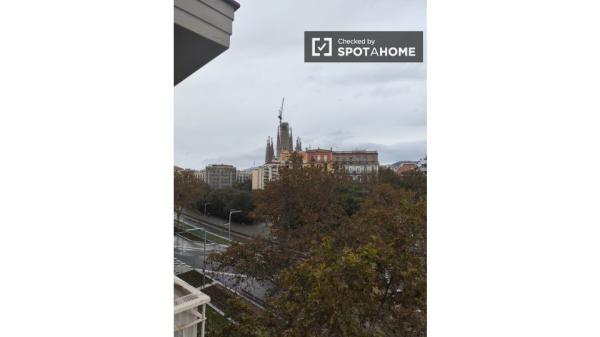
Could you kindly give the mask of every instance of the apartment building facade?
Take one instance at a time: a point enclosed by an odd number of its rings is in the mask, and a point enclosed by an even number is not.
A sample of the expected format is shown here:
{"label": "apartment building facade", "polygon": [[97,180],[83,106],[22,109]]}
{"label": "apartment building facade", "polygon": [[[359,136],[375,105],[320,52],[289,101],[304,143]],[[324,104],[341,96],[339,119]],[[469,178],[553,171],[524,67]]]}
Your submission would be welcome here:
{"label": "apartment building facade", "polygon": [[231,165],[219,164],[207,165],[204,173],[205,181],[210,187],[215,189],[228,188],[233,186],[236,181],[237,171],[235,167]]}
{"label": "apartment building facade", "polygon": [[348,175],[355,181],[365,181],[367,176],[371,174],[377,173],[379,168],[378,153],[377,151],[365,150],[353,150],[351,151],[333,151],[333,163],[336,168],[345,170]]}

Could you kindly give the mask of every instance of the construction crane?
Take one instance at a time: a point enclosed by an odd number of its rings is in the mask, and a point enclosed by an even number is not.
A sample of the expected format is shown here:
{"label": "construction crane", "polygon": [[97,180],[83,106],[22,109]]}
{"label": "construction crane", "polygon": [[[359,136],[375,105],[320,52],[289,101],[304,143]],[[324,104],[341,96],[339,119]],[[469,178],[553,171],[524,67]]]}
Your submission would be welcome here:
{"label": "construction crane", "polygon": [[277,111],[279,111],[279,115],[278,116],[280,124],[282,123],[282,118],[284,103],[285,97],[283,97],[282,100],[281,106],[279,110]]}

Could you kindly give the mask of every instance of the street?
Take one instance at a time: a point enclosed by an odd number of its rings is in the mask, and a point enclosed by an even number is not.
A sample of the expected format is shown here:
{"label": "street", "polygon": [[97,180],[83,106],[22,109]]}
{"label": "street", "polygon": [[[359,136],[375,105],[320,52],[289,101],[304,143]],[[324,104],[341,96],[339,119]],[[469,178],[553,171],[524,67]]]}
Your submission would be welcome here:
{"label": "street", "polygon": [[[190,226],[203,228],[207,230],[207,232],[215,234],[222,237],[229,238],[229,229],[225,220],[214,217],[204,217],[197,214],[191,215],[185,212],[181,216],[180,221],[185,224]],[[263,236],[268,233],[268,228],[264,223],[249,225],[233,223],[231,225],[231,239],[235,241],[246,242],[250,240],[256,235]],[[203,219],[210,219],[210,222]],[[218,223],[222,221],[222,225]]]}
{"label": "street", "polygon": [[[264,298],[266,291],[268,287],[254,280],[235,273],[234,271],[218,272],[214,272],[215,266],[208,262],[204,267],[205,258],[213,252],[221,252],[227,249],[226,245],[214,243],[207,243],[205,247],[204,242],[195,242],[175,234],[174,237],[174,256],[176,261],[180,261],[201,273],[205,267],[209,277],[220,282],[227,287],[234,290],[248,298],[260,304]],[[180,266],[176,266],[176,272]],[[186,269],[179,269],[182,271]]]}

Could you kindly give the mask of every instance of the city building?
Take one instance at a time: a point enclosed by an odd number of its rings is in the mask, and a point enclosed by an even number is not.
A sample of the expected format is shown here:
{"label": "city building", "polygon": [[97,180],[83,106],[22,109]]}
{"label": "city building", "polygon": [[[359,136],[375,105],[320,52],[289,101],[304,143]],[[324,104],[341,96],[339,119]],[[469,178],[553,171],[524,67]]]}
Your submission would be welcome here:
{"label": "city building", "polygon": [[204,170],[200,170],[200,171],[175,166],[174,173],[175,175],[180,174],[185,174],[184,177],[187,177],[188,183],[194,183],[197,181],[204,181],[204,177],[203,176]]}
{"label": "city building", "polygon": [[236,174],[236,182],[241,184],[246,182],[246,181],[250,180],[252,175],[251,172],[243,170],[238,170]]}
{"label": "city building", "polygon": [[233,0],[174,0],[174,81],[176,85],[220,54],[229,48],[233,25],[235,11],[240,7],[239,3]]}
{"label": "city building", "polygon": [[289,166],[291,157],[294,153],[300,156],[303,167],[321,167],[332,173],[335,169],[345,170],[350,177],[356,181],[366,181],[366,176],[379,172],[378,151],[357,150],[351,151],[333,151],[330,149],[308,149],[298,152],[282,151],[280,160],[265,164],[252,171],[252,189],[263,189],[269,181],[276,180],[279,176],[279,168]]}
{"label": "city building", "polygon": [[236,182],[236,178],[237,172],[235,167],[231,165],[219,164],[214,164],[206,166],[204,175],[205,181],[210,187],[216,189],[232,187],[234,182]]}
{"label": "city building", "polygon": [[401,161],[391,166],[391,169],[395,171],[396,173],[397,174],[401,176],[407,173],[408,172],[415,171],[418,167],[418,162],[412,161]]}
{"label": "city building", "polygon": [[303,166],[320,167],[327,169],[328,171],[332,171],[334,169],[333,152],[331,149],[318,149],[308,149],[299,153],[302,157]]}
{"label": "city building", "polygon": [[206,170],[202,169],[204,170],[195,170],[193,171],[194,175],[197,179],[201,181],[206,182]]}
{"label": "city building", "polygon": [[260,189],[264,189],[267,183],[277,179],[279,175],[279,169],[280,163],[268,163],[254,169],[251,176],[252,182],[252,190]]}
{"label": "city building", "polygon": [[353,180],[358,181],[364,181],[369,174],[377,173],[379,168],[378,155],[378,151],[360,150],[353,150],[351,151],[333,151],[333,158],[334,166],[339,169],[344,169]]}
{"label": "city building", "polygon": [[[194,170],[193,173],[198,180],[205,182],[214,188],[222,188],[231,187],[235,183],[243,183],[251,179],[251,171],[247,170],[236,170],[234,166],[221,164],[213,164],[202,170]],[[235,171],[234,175],[231,174]]]}
{"label": "city building", "polygon": [[418,170],[422,172],[426,175],[427,173],[427,156],[424,156],[426,157],[420,159],[418,162],[417,167],[418,165]]}
{"label": "city building", "polygon": [[[174,337],[204,337],[206,317],[206,306],[210,301],[210,297],[195,288],[175,275],[174,282]],[[198,325],[200,325],[200,333],[198,333]]]}

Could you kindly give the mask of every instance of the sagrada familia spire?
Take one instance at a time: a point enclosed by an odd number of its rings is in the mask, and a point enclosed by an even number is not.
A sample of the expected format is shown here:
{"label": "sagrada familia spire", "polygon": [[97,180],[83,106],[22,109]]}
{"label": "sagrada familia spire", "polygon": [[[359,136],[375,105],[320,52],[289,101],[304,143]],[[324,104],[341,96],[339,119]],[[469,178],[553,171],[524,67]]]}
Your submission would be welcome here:
{"label": "sagrada familia spire", "polygon": [[268,163],[272,162],[281,158],[281,153],[284,151],[292,152],[293,151],[302,151],[302,147],[301,145],[300,138],[297,138],[295,150],[293,140],[292,129],[288,123],[283,121],[283,115],[284,97],[283,99],[279,111],[278,120],[279,118],[279,123],[277,131],[276,151],[274,151],[272,139],[269,137],[267,141],[267,145],[265,153],[265,162]]}
{"label": "sagrada familia spire", "polygon": [[275,158],[274,154],[273,143],[271,137],[268,137],[267,142],[266,150],[265,155],[265,163],[269,163],[273,162]]}

